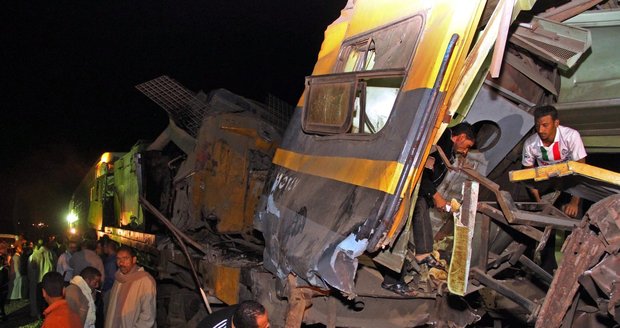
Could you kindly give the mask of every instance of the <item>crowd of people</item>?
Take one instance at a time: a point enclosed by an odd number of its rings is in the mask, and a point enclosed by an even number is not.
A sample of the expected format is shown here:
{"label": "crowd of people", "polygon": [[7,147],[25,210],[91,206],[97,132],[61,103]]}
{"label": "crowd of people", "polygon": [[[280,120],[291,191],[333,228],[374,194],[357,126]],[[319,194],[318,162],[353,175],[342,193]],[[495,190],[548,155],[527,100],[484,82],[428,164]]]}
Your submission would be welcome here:
{"label": "crowd of people", "polygon": [[[29,315],[35,319],[44,319],[41,328],[58,327],[73,328],[156,327],[156,282],[150,274],[137,264],[137,255],[132,247],[120,246],[106,235],[99,239],[86,237],[79,241],[70,238],[61,244],[53,237],[33,243],[20,236],[12,247],[0,247],[0,322],[7,319],[4,309],[4,301],[29,300]],[[198,326],[203,327],[231,327],[240,328],[253,327],[264,328],[269,327],[266,310],[261,304],[254,301],[246,301],[239,304],[230,306],[207,316]]]}
{"label": "crowd of people", "polygon": [[69,239],[60,244],[53,236],[35,243],[29,242],[21,236],[12,247],[0,253],[0,320],[6,320],[4,309],[5,302],[23,299],[29,299],[31,317],[39,319],[44,318],[43,327],[154,327],[156,314],[156,286],[154,278],[141,267],[137,265],[137,257],[135,251],[127,246],[120,246],[106,235],[98,240],[86,237],[80,241]]}

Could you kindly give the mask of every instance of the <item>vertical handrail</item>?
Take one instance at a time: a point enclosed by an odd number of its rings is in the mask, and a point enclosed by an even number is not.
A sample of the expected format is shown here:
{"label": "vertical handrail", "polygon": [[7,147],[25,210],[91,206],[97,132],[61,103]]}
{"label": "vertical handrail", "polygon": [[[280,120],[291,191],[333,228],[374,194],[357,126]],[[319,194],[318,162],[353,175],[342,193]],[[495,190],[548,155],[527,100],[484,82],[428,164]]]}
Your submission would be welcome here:
{"label": "vertical handrail", "polygon": [[[401,203],[401,195],[404,189],[410,171],[417,156],[418,144],[414,143],[413,140],[407,140],[406,144],[410,144],[405,162],[395,189],[394,194],[388,196],[386,200],[381,205],[377,215],[382,217],[377,220],[377,225],[374,234],[371,236],[367,250],[372,251],[377,250],[379,242],[383,237],[386,230],[391,226],[394,221],[396,213]],[[430,118],[431,109],[437,105],[437,101],[444,78],[459,36],[455,32],[452,36],[448,44],[440,67],[436,77],[435,82],[428,100],[424,108],[425,118],[427,122]],[[419,131],[416,136],[429,132],[427,131]],[[385,214],[381,215],[385,209]]]}

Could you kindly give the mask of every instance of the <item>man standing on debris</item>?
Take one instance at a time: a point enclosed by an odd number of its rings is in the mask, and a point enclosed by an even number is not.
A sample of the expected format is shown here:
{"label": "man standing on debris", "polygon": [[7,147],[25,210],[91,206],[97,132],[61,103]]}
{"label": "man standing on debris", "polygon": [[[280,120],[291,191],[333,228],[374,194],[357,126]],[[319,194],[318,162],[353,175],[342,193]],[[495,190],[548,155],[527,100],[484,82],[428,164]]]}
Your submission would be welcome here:
{"label": "man standing on debris", "polygon": [[[437,187],[444,179],[448,170],[438,151],[429,154],[421,180],[417,200],[414,208],[412,221],[413,225],[413,242],[415,250],[415,260],[417,264],[412,267],[426,266],[428,270],[432,268],[444,269],[443,265],[432,254],[434,241],[429,210],[433,207],[442,212],[450,211],[449,202],[437,191]],[[471,124],[464,122],[454,126],[443,134],[437,144],[446,155],[451,163],[455,162],[458,156],[464,158],[474,144],[475,137]],[[387,274],[382,287],[404,295],[409,295],[410,289],[404,281],[404,275],[398,281]],[[403,275],[407,273],[408,261],[402,271]]]}
{"label": "man standing on debris", "polygon": [[[429,212],[429,208],[434,207],[440,211],[444,212],[448,211],[448,201],[436,189],[446,176],[448,169],[438,153],[434,152],[429,156],[422,176],[418,195],[413,214],[413,232],[415,247],[415,260],[420,264],[426,264],[430,267],[436,267],[441,266],[437,260],[430,254],[433,250],[433,232]],[[469,123],[463,122],[455,126],[444,133],[437,144],[443,151],[452,164],[456,160],[457,156],[465,157],[474,144],[475,138],[472,127]]]}
{"label": "man standing on debris", "polygon": [[117,262],[119,269],[116,273],[114,283],[110,293],[110,297],[107,306],[105,325],[106,328],[126,327],[154,327],[156,316],[156,287],[154,278],[142,268],[137,265],[137,258],[134,250],[126,246],[121,246],[117,252]]}
{"label": "man standing on debris", "polygon": [[[526,168],[531,168],[535,166],[544,166],[561,163],[569,161],[576,161],[581,163],[585,163],[586,152],[582,141],[579,132],[573,129],[560,125],[557,109],[549,105],[535,108],[534,113],[536,134],[534,134],[525,141],[523,148],[522,165]],[[546,244],[541,253],[541,267],[551,274],[557,267],[557,263],[555,259],[555,230],[549,236]],[[580,198],[571,194],[569,201],[559,199],[557,203],[562,204],[560,207],[567,216],[576,217],[579,211]],[[530,188],[530,193],[536,202],[542,202],[540,191],[534,188]]]}
{"label": "man standing on debris", "polygon": [[[558,117],[558,113],[555,107],[548,105],[535,108],[534,113],[536,134],[529,137],[525,142],[523,148],[523,152],[522,165],[526,168],[531,168],[535,166],[544,166],[561,163],[569,161],[576,161],[581,163],[585,163],[586,152],[579,133],[575,130],[561,125]],[[569,202],[563,206],[563,210],[568,216],[573,217],[577,216],[580,198],[576,196],[572,196]],[[537,189],[530,189],[532,195],[537,202],[541,202],[541,195]]]}

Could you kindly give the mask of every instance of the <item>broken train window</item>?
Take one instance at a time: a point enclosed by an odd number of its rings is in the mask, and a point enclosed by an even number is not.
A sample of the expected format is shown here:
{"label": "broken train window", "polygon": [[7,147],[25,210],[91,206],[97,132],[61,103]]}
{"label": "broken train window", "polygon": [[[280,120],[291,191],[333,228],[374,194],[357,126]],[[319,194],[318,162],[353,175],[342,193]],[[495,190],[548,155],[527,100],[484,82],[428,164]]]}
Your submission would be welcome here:
{"label": "broken train window", "polygon": [[386,124],[390,115],[403,81],[420,33],[423,20],[422,16],[417,15],[392,24],[378,28],[346,40],[341,47],[334,74],[307,77],[306,82],[306,99],[303,110],[302,126],[305,132],[327,135],[349,133],[373,134],[379,132]]}

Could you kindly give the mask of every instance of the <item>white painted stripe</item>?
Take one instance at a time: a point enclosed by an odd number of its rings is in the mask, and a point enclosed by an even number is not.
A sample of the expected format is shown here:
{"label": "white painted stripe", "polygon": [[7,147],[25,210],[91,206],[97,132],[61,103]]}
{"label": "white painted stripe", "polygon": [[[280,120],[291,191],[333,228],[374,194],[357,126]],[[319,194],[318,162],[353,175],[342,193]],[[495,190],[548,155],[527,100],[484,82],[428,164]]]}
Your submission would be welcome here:
{"label": "white painted stripe", "polygon": [[225,328],[227,323],[227,320],[229,319],[224,319],[224,320],[218,323],[213,327],[215,328]]}

